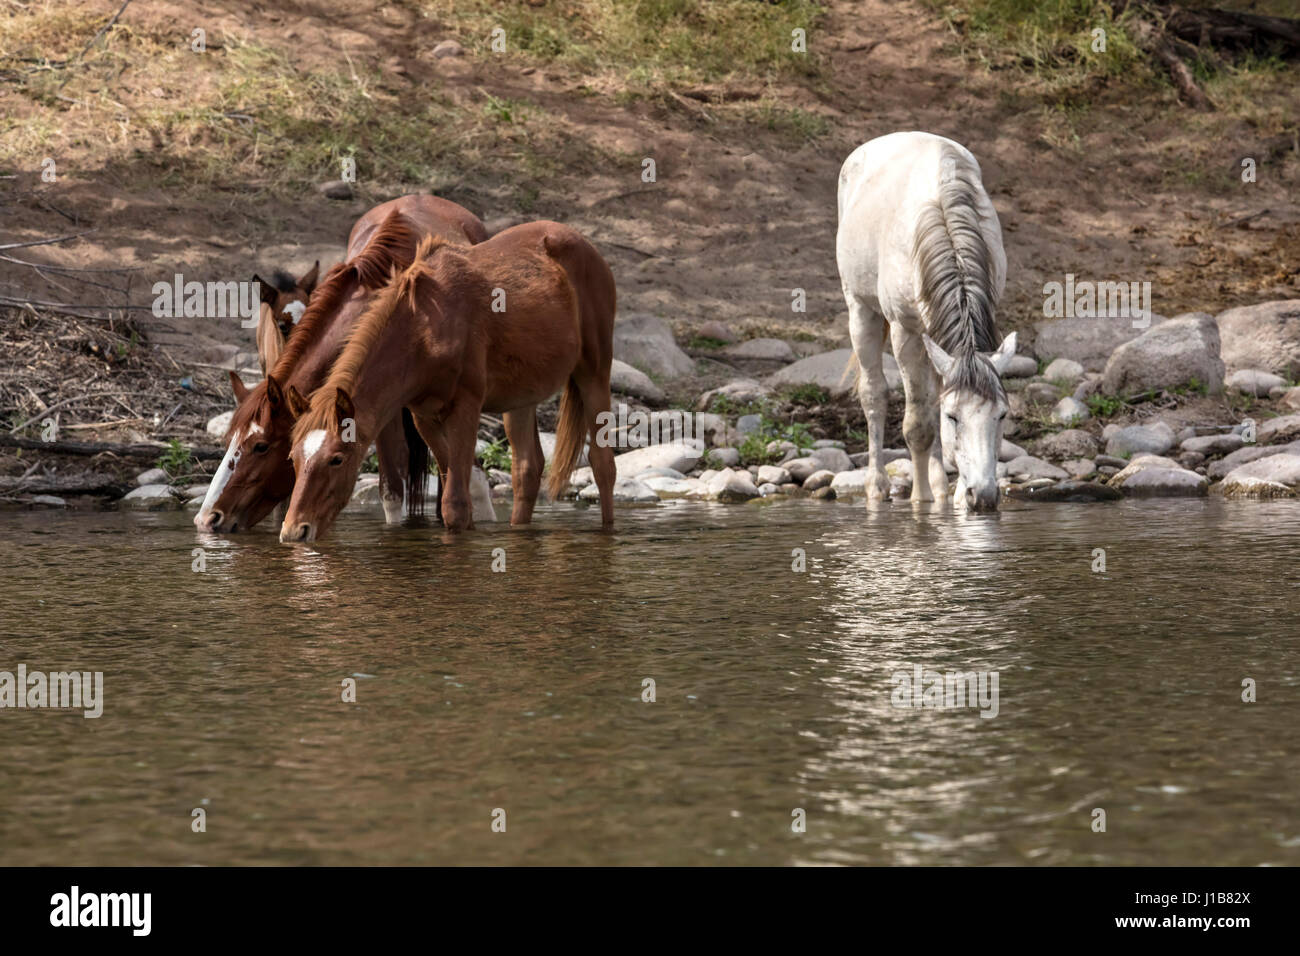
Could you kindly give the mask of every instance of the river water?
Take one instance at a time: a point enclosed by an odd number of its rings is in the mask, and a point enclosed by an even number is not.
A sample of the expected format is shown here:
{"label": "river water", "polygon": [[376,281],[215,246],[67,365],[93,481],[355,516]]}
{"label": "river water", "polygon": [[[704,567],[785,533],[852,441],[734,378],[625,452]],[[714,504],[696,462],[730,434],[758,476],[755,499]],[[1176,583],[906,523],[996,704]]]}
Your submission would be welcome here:
{"label": "river water", "polygon": [[[0,513],[0,669],[103,671],[103,716],[45,709],[0,709],[0,864],[1261,864],[1300,864],[1300,501],[1230,502],[1213,499],[1089,504],[1008,503],[996,517],[913,511],[906,502],[881,507],[804,501],[728,506],[688,502],[619,510],[615,533],[599,533],[596,514],[567,504],[542,507],[531,529],[492,526],[452,539],[431,526],[388,529],[373,515],[344,515],[329,540],[313,548],[279,545],[272,525],[232,538],[197,537],[188,514]],[[899,707],[900,679],[915,669],[997,675],[996,717],[976,707]],[[1254,681],[1256,702],[1243,702],[1243,680]],[[193,832],[194,810],[205,812],[206,832]]]}

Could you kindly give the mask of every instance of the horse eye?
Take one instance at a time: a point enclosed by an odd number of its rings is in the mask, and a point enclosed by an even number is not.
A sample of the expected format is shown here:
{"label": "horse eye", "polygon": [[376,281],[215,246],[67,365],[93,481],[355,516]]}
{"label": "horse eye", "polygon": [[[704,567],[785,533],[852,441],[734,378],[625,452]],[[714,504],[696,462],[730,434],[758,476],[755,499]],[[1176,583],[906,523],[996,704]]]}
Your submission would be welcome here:
{"label": "horse eye", "polygon": [[958,424],[958,420],[956,416],[949,414],[945,417],[954,425]]}
{"label": "horse eye", "polygon": [[335,454],[328,462],[329,466],[333,467],[340,466],[343,462],[343,456]]}
{"label": "horse eye", "polygon": [[269,444],[265,442],[258,442],[253,449],[254,453],[259,454],[265,454],[269,449]]}
{"label": "horse eye", "polygon": [[998,420],[1001,421],[1006,419],[1008,412],[1004,410],[999,416]]}

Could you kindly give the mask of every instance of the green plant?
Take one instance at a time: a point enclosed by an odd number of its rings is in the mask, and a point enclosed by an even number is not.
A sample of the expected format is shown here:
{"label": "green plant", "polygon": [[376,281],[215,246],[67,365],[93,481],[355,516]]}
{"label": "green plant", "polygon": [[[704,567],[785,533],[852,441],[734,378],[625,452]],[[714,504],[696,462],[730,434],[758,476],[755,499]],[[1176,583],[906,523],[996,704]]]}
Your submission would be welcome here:
{"label": "green plant", "polygon": [[479,457],[484,469],[495,469],[506,471],[511,470],[512,460],[508,443],[505,437],[494,441],[483,451]]}
{"label": "green plant", "polygon": [[1086,404],[1091,414],[1095,417],[1103,418],[1110,417],[1118,413],[1125,406],[1125,402],[1119,397],[1106,395],[1099,393],[1093,393],[1087,397]]}
{"label": "green plant", "polygon": [[688,341],[687,347],[697,349],[718,349],[723,347],[727,344],[722,340],[706,336],[698,335]]}
{"label": "green plant", "polygon": [[168,443],[167,449],[157,460],[156,464],[168,474],[169,478],[173,479],[180,475],[188,472],[192,458],[189,448],[177,439],[171,439]]}

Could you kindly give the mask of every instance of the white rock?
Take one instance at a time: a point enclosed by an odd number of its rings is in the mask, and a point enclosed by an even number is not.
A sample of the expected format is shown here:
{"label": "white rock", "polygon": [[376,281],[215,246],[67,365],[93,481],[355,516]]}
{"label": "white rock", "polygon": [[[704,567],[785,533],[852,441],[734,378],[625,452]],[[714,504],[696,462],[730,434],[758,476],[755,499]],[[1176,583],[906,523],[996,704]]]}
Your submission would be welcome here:
{"label": "white rock", "polygon": [[670,468],[683,473],[691,471],[700,460],[699,450],[689,442],[671,442],[632,450],[616,456],[615,461],[617,475],[632,477],[652,468]]}
{"label": "white rock", "polygon": [[169,477],[166,471],[160,468],[151,468],[137,475],[136,480],[138,486],[142,486],[165,484],[169,481]]}
{"label": "white rock", "polygon": [[1048,382],[1058,383],[1068,388],[1074,388],[1084,376],[1085,370],[1081,363],[1068,358],[1060,357],[1055,359],[1044,369],[1043,376]]}
{"label": "white rock", "polygon": [[[824,469],[815,472],[808,476],[802,484],[804,489],[811,492],[817,490],[822,487],[833,485],[837,473]],[[849,474],[852,472],[846,471],[838,474]]]}
{"label": "white rock", "polygon": [[819,469],[829,470],[837,473],[854,469],[850,458],[842,449],[833,447],[822,447],[814,450],[810,458],[815,463],[819,465]]}
{"label": "white rock", "polygon": [[205,429],[208,435],[217,440],[222,440],[225,436],[230,426],[231,421],[235,410],[231,410],[219,414],[210,419],[206,424]]}
{"label": "white rock", "polygon": [[169,485],[161,484],[150,484],[133,489],[118,503],[121,508],[140,510],[172,510],[180,507],[181,503],[174,491]]}
{"label": "white rock", "polygon": [[676,478],[654,475],[642,477],[638,479],[662,498],[668,498],[685,497],[700,490],[701,483],[698,479],[690,478]]}
{"label": "white rock", "polygon": [[770,483],[778,486],[792,481],[792,477],[786,468],[777,466],[767,465],[763,465],[758,468],[757,480],[761,484],[766,483]]}
{"label": "white rock", "polygon": [[1247,394],[1259,397],[1267,397],[1273,388],[1285,386],[1287,381],[1282,377],[1268,372],[1251,369],[1244,369],[1233,372],[1225,381],[1225,385],[1229,388]]}
{"label": "white rock", "polygon": [[1059,400],[1051,414],[1051,418],[1054,422],[1069,426],[1089,420],[1091,416],[1087,406],[1073,397],[1067,396]]}
{"label": "white rock", "polygon": [[1247,478],[1255,478],[1275,482],[1292,487],[1300,485],[1300,454],[1285,453],[1261,458],[1235,468],[1224,477],[1225,482]]}
{"label": "white rock", "polygon": [[1026,355],[1014,355],[1000,375],[1004,378],[1028,378],[1038,373],[1038,363],[1034,358]]}
{"label": "white rock", "polygon": [[[616,478],[613,490],[613,499],[615,503],[647,503],[659,501],[659,495],[651,488],[637,478],[620,475]],[[593,483],[584,488],[578,495],[580,500],[589,501],[599,501],[599,488]]]}
{"label": "white rock", "polygon": [[792,362],[796,357],[789,343],[784,340],[771,338],[757,338],[740,343],[725,350],[725,354],[730,358]]}

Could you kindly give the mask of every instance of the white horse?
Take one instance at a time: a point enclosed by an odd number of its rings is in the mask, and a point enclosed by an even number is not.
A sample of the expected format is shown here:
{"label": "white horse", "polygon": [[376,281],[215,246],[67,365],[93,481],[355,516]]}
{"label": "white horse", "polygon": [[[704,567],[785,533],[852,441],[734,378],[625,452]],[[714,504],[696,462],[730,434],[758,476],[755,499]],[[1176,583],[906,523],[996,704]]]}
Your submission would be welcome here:
{"label": "white horse", "polygon": [[888,398],[881,357],[888,328],[905,390],[904,436],[913,460],[913,501],[944,499],[949,492],[943,457],[946,449],[958,472],[955,503],[976,510],[997,510],[999,493],[996,476],[1002,426],[1009,405],[999,376],[1015,353],[1015,333],[998,345],[994,313],[1005,284],[1006,263],[997,214],[982,186],[980,168],[972,153],[956,142],[925,132],[900,132],[874,139],[857,148],[842,165],[838,191],[837,261],[848,308],[853,353],[861,371],[857,388],[868,422],[868,498],[887,499],[890,485],[880,463]]}

